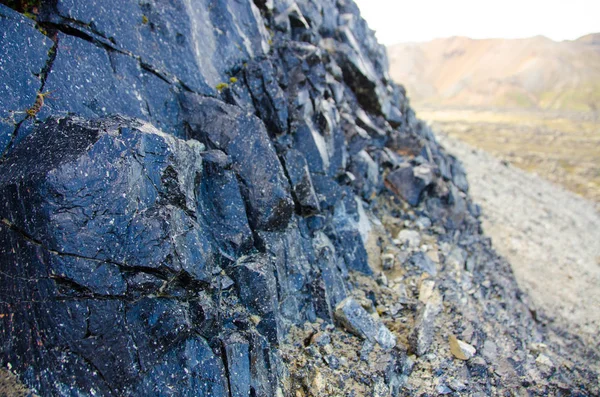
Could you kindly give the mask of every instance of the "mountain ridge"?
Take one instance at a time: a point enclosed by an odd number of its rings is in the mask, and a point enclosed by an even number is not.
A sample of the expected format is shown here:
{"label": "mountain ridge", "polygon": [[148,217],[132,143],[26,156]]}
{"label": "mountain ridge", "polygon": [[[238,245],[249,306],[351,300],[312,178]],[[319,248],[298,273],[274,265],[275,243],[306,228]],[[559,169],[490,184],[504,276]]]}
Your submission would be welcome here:
{"label": "mountain ridge", "polygon": [[596,47],[600,42],[600,34],[595,33],[583,36],[575,40],[557,42],[543,36],[520,39],[475,39],[459,36],[437,39],[422,43],[402,43],[389,46],[390,74],[395,80],[404,84],[414,103],[430,105],[449,105],[487,107],[506,107],[552,109],[584,111],[596,110],[600,101],[600,52]]}

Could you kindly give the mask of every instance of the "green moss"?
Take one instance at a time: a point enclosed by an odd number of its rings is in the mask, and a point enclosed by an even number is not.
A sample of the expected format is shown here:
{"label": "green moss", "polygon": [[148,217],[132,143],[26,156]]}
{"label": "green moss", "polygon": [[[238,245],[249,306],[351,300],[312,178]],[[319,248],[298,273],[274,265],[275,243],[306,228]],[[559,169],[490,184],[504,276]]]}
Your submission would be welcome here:
{"label": "green moss", "polygon": [[215,88],[219,91],[221,91],[226,88],[228,88],[229,85],[227,83],[221,82],[217,84]]}
{"label": "green moss", "polygon": [[23,15],[35,21],[37,20],[37,16],[36,15],[29,12],[24,12]]}
{"label": "green moss", "polygon": [[146,15],[142,15],[142,23],[144,24],[148,24],[149,20],[147,16]]}
{"label": "green moss", "polygon": [[235,77],[231,77],[229,80],[231,84],[234,84],[239,80]]}

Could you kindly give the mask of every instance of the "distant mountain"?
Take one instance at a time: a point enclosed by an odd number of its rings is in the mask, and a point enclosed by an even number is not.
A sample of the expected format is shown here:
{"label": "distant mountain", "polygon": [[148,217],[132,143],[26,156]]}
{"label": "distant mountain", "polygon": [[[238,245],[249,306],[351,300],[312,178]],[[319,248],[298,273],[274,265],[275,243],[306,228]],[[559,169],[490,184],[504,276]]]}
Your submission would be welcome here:
{"label": "distant mountain", "polygon": [[555,42],[543,36],[521,39],[492,39],[478,40],[461,37],[438,39],[424,43],[403,43],[388,47],[391,76],[405,86],[413,102],[430,105],[516,107],[574,110],[600,110],[600,33],[585,36],[573,41]]}

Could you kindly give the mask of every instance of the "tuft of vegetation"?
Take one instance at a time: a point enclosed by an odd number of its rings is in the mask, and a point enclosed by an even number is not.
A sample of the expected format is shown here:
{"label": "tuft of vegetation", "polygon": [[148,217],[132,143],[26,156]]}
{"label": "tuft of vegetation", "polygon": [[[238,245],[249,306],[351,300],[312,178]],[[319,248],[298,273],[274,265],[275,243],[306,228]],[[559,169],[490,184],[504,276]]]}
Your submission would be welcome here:
{"label": "tuft of vegetation", "polygon": [[147,16],[146,15],[142,15],[142,23],[145,24],[143,25],[148,24],[149,20]]}
{"label": "tuft of vegetation", "polygon": [[42,0],[0,0],[0,4],[1,3],[30,18],[36,20],[39,13],[39,9],[42,3]]}
{"label": "tuft of vegetation", "polygon": [[215,88],[216,88],[216,90],[220,92],[221,91],[226,88],[230,85],[224,82],[221,82],[217,84]]}
{"label": "tuft of vegetation", "polygon": [[235,77],[231,77],[229,80],[231,84],[233,84],[237,83],[238,79]]}

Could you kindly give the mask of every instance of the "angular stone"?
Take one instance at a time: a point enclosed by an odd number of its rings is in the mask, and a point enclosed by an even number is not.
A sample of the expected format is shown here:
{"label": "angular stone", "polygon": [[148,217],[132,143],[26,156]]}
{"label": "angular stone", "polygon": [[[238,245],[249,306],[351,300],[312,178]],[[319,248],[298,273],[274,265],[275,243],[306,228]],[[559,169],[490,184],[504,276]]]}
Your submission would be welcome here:
{"label": "angular stone", "polygon": [[145,298],[127,306],[126,311],[127,323],[137,350],[142,373],[146,371],[162,360],[162,355],[178,344],[189,335],[190,327],[187,310],[174,299],[161,299]]}
{"label": "angular stone", "polygon": [[215,150],[203,153],[202,157],[204,164],[204,176],[197,187],[196,195],[198,199],[198,207],[210,230],[214,240],[221,249],[222,253],[234,260],[253,247],[253,238],[246,213],[245,203],[241,194],[237,179],[232,169],[231,159],[221,151]]}
{"label": "angular stone", "polygon": [[476,349],[471,345],[461,340],[457,339],[454,335],[449,335],[449,343],[451,352],[455,358],[466,361],[475,355]]}
{"label": "angular stone", "polygon": [[460,161],[456,160],[452,163],[451,171],[452,169],[452,180],[457,187],[463,192],[467,193],[469,189],[469,185],[467,180],[466,173]]}
{"label": "angular stone", "polygon": [[254,310],[261,315],[271,313],[276,310],[277,304],[277,299],[276,282],[274,274],[273,264],[268,256],[263,254],[254,254],[256,255],[245,256],[241,258],[233,265],[228,270],[230,276],[235,282],[241,302],[249,308]]}
{"label": "angular stone", "polygon": [[286,227],[293,212],[293,203],[289,190],[289,185],[280,162],[270,141],[263,123],[255,116],[245,113],[241,109],[210,98],[205,98],[186,92],[182,97],[186,122],[189,126],[189,138],[197,139],[206,144],[208,148],[223,150],[231,159],[233,169],[240,180],[240,187],[247,206],[250,223],[254,229],[265,230],[281,229]]}
{"label": "angular stone", "polygon": [[158,363],[145,373],[130,395],[160,395],[167,391],[187,395],[223,397],[230,397],[226,373],[222,360],[214,354],[207,341],[200,337],[190,337],[171,351]]}
{"label": "angular stone", "polygon": [[249,344],[244,338],[237,334],[234,334],[221,341],[224,352],[225,360],[229,383],[230,397],[245,397],[250,396],[251,382]]}
{"label": "angular stone", "polygon": [[308,215],[320,212],[320,207],[312,181],[305,157],[299,151],[291,149],[287,151],[284,157],[285,166],[292,188],[293,194],[299,206],[301,214]]}
{"label": "angular stone", "polygon": [[301,121],[293,132],[294,140],[294,148],[303,153],[306,158],[311,173],[327,174],[331,163],[326,140],[319,130],[310,119]]}
{"label": "angular stone", "polygon": [[257,232],[256,245],[261,251],[266,252],[272,260],[273,271],[277,282],[278,317],[287,322],[286,327],[292,324],[300,324],[305,321],[314,320],[315,316],[311,296],[307,293],[311,268],[310,264],[307,258],[306,249],[303,243],[304,239],[296,226],[293,222],[285,232]]}
{"label": "angular stone", "polygon": [[262,397],[276,396],[275,390],[277,386],[276,364],[272,357],[272,352],[268,343],[263,337],[254,333],[250,337],[250,371],[251,377],[250,384],[251,396]]}
{"label": "angular stone", "polygon": [[436,265],[425,253],[421,252],[417,252],[409,258],[410,264],[416,267],[422,271],[426,272],[432,276],[437,276],[437,270]]}
{"label": "angular stone", "polygon": [[353,183],[357,193],[366,200],[372,200],[382,187],[382,180],[377,163],[375,163],[369,154],[364,149],[351,158],[348,170],[357,178]]}
{"label": "angular stone", "polygon": [[386,178],[386,186],[391,189],[394,193],[407,202],[412,206],[416,206],[420,203],[422,192],[431,184],[432,180],[430,171],[426,168],[418,169],[409,166],[407,167],[403,167],[391,172]]}
{"label": "angular stone", "polygon": [[397,238],[404,247],[408,248],[415,249],[419,248],[421,241],[421,237],[420,233],[414,230],[406,229],[402,229],[398,234]]}
{"label": "angular stone", "polygon": [[348,149],[347,149],[350,156],[354,155],[358,153],[362,150],[368,145],[370,141],[370,137],[368,133],[362,128],[357,125],[354,120],[350,115],[344,113],[341,117],[341,126],[347,141]]}
{"label": "angular stone", "polygon": [[349,331],[362,338],[379,343],[383,349],[391,349],[396,346],[396,338],[389,330],[386,326],[377,320],[366,311],[357,301],[349,296],[337,305],[335,311],[335,317],[338,322]]}
{"label": "angular stone", "polygon": [[434,331],[434,323],[437,316],[440,312],[442,308],[442,299],[438,292],[434,292],[425,304],[421,305],[417,312],[414,329],[410,339],[411,347],[418,356],[422,356],[427,353],[433,341]]}
{"label": "angular stone", "polygon": [[244,70],[245,81],[248,87],[258,114],[264,122],[271,136],[281,135],[288,131],[288,104],[284,93],[278,83],[276,73],[272,63],[269,60],[263,59],[259,61],[249,63]]}

